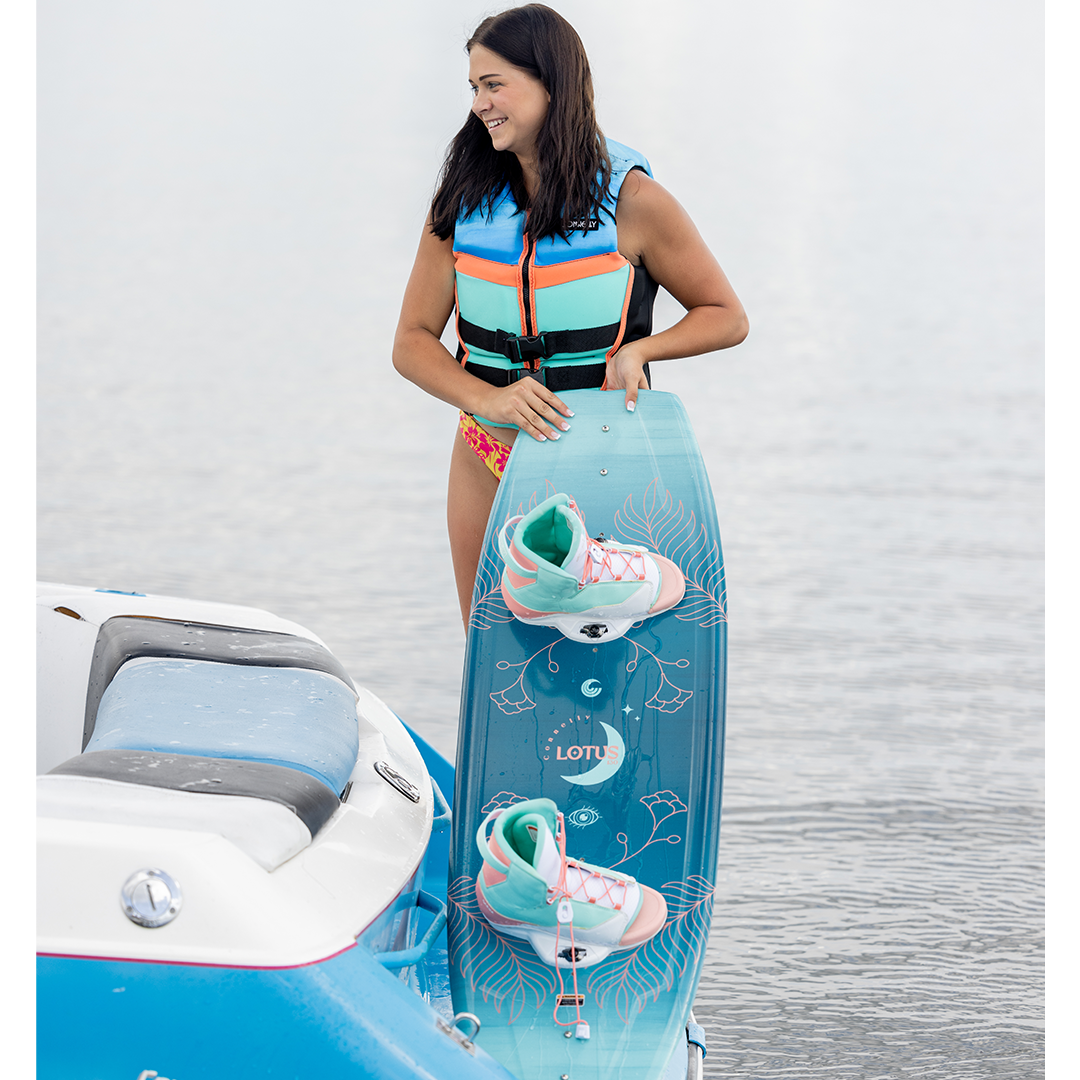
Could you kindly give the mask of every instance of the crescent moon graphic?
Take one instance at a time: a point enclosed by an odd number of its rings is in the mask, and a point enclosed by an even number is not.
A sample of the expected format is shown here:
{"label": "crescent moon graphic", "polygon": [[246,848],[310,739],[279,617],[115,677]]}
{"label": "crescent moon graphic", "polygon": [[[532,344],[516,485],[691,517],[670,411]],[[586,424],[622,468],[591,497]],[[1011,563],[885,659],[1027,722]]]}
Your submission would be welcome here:
{"label": "crescent moon graphic", "polygon": [[565,775],[561,778],[572,784],[593,786],[602,783],[611,777],[621,766],[625,757],[625,745],[623,739],[617,730],[602,721],[601,725],[605,730],[608,737],[608,749],[615,748],[617,752],[613,755],[606,755],[603,760],[591,769],[581,774],[569,776]]}
{"label": "crescent moon graphic", "polygon": [[581,690],[584,695],[591,698],[597,696],[601,691],[602,687],[600,682],[595,679],[589,679],[581,684]]}

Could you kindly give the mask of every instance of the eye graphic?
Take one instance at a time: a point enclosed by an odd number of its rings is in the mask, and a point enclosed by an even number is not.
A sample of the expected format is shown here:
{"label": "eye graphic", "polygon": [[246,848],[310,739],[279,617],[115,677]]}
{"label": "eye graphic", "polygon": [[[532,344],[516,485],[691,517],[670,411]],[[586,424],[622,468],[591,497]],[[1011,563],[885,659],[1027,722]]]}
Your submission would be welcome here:
{"label": "eye graphic", "polygon": [[596,679],[589,679],[581,684],[581,692],[587,697],[591,698],[596,696],[601,692],[602,686]]}
{"label": "eye graphic", "polygon": [[566,817],[566,821],[573,826],[581,828],[592,824],[599,820],[600,816],[597,811],[591,807],[582,807],[572,812]]}

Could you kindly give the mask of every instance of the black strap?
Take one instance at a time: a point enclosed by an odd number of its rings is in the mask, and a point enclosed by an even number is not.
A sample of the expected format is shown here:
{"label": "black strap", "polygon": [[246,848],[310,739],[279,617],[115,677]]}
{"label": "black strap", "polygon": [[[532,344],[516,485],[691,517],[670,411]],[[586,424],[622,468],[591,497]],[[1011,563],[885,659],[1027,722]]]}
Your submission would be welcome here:
{"label": "black strap", "polygon": [[[606,363],[573,366],[543,364],[536,373],[527,368],[503,369],[466,361],[464,367],[466,371],[494,386],[503,387],[523,377],[535,377],[549,389],[556,393],[567,390],[594,388],[599,389],[604,383],[606,372]],[[645,363],[643,371],[651,388],[651,375],[649,365]]]}
{"label": "black strap", "polygon": [[617,340],[622,323],[582,329],[555,331],[549,331],[530,337],[509,334],[501,330],[494,331],[478,326],[459,316],[458,331],[461,338],[468,346],[490,353],[500,354],[516,362],[524,362],[530,359],[548,358],[558,353],[585,353],[609,349]]}
{"label": "black strap", "polygon": [[606,363],[575,365],[542,364],[536,373],[526,368],[503,369],[467,361],[464,366],[466,371],[492,385],[499,387],[506,386],[523,377],[535,377],[555,393],[567,390],[591,388],[601,388],[606,374]]}

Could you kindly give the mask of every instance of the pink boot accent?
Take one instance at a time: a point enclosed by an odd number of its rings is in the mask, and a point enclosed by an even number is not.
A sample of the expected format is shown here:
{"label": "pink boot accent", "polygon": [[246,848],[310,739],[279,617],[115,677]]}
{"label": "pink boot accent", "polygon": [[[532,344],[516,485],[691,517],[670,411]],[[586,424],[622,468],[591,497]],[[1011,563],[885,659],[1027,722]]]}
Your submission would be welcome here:
{"label": "pink boot accent", "polygon": [[685,577],[677,565],[672,561],[654,553],[650,555],[655,561],[660,569],[661,581],[660,589],[656,600],[649,610],[649,615],[655,615],[673,608],[683,599],[685,592]]}
{"label": "pink boot accent", "polygon": [[642,895],[642,903],[635,920],[623,934],[619,947],[623,948],[639,944],[652,938],[664,926],[667,916],[667,907],[663,896],[655,890],[638,882]]}

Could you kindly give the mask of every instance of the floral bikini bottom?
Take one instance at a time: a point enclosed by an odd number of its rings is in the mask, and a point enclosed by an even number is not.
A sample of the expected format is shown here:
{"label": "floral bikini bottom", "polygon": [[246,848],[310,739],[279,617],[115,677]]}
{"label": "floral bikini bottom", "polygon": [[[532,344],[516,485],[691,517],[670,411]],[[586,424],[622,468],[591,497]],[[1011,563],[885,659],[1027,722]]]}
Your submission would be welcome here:
{"label": "floral bikini bottom", "polygon": [[489,469],[496,478],[501,480],[512,446],[494,437],[478,423],[472,415],[461,412],[460,417],[459,429],[464,440]]}

